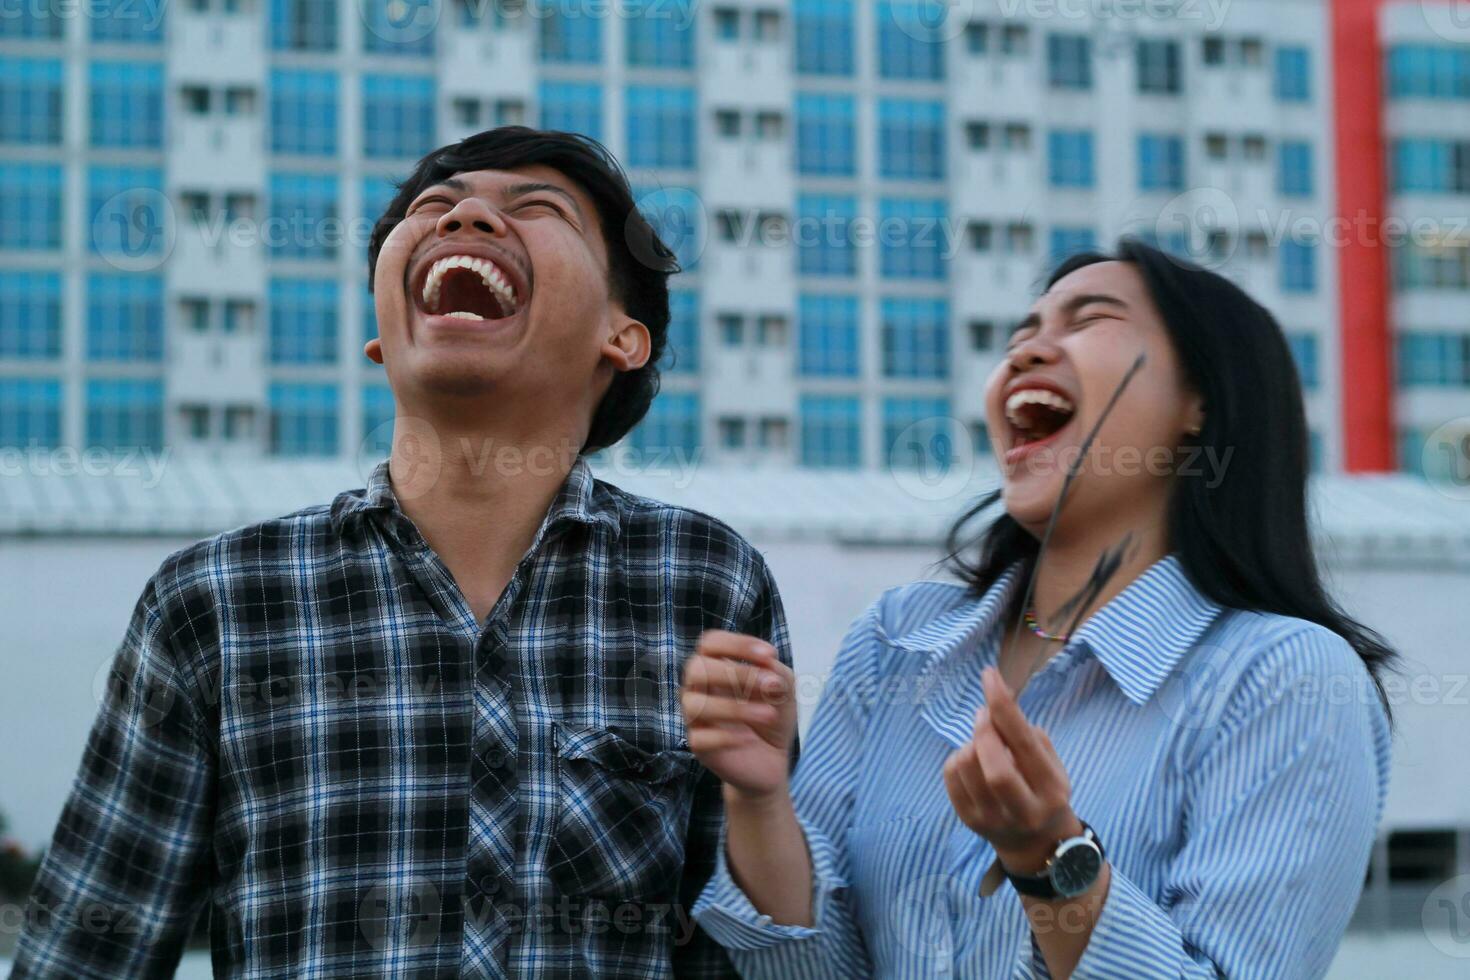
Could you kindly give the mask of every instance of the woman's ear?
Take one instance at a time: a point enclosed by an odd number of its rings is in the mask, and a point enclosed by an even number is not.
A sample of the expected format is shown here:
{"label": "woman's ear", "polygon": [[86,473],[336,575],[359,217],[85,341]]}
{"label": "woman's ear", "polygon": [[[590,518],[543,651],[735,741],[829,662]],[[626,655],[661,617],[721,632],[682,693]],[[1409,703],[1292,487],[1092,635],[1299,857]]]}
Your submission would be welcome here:
{"label": "woman's ear", "polygon": [[613,365],[616,370],[623,372],[637,370],[646,364],[651,354],[651,335],[646,325],[635,319],[624,317],[614,321],[611,332],[601,347],[601,355]]}

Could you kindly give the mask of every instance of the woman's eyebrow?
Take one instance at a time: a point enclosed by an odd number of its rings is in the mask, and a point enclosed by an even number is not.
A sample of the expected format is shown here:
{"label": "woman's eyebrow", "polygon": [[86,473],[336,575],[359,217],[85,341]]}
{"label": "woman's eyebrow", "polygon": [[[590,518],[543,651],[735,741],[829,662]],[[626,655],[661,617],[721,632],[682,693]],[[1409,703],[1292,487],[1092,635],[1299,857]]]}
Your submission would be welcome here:
{"label": "woman's eyebrow", "polygon": [[[1096,304],[1103,304],[1116,307],[1123,312],[1129,310],[1128,304],[1121,298],[1106,293],[1088,293],[1071,296],[1061,304],[1060,310],[1063,315],[1072,315],[1085,306]],[[1040,327],[1041,317],[1039,312],[1033,311],[1015,324],[1011,331],[1012,336],[1025,329]]]}

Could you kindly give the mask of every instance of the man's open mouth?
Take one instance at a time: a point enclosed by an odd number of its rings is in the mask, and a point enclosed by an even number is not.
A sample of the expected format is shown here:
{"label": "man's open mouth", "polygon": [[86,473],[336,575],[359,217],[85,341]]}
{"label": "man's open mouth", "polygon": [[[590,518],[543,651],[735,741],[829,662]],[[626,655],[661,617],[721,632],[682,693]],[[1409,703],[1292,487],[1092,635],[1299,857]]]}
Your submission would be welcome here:
{"label": "man's open mouth", "polygon": [[1007,398],[1005,405],[1006,416],[1012,428],[1012,446],[1016,448],[1047,441],[1064,429],[1076,415],[1076,404],[1069,398],[1052,390],[1036,387],[1016,391]]}
{"label": "man's open mouth", "polygon": [[464,254],[454,254],[437,259],[429,268],[420,292],[420,307],[428,314],[473,321],[499,320],[513,315],[520,307],[520,299],[505,272],[490,259]]}

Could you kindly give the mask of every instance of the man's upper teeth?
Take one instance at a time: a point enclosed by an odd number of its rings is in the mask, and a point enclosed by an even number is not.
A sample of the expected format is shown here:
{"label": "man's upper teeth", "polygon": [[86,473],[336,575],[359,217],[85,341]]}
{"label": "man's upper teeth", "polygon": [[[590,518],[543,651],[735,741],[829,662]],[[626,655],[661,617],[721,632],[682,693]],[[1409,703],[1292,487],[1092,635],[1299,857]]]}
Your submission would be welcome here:
{"label": "man's upper teeth", "polygon": [[1069,399],[1057,393],[1043,389],[1026,389],[1015,393],[1008,398],[1006,404],[1007,415],[1013,423],[1022,424],[1016,413],[1026,405],[1038,404],[1063,412],[1069,413],[1075,411],[1074,403]]}
{"label": "man's upper teeth", "polygon": [[424,305],[431,310],[435,305],[444,275],[450,270],[456,268],[465,268],[476,272],[487,287],[497,293],[508,307],[513,307],[515,303],[514,290],[494,263],[488,260],[468,255],[452,255],[437,260],[431,268],[424,284],[422,295]]}

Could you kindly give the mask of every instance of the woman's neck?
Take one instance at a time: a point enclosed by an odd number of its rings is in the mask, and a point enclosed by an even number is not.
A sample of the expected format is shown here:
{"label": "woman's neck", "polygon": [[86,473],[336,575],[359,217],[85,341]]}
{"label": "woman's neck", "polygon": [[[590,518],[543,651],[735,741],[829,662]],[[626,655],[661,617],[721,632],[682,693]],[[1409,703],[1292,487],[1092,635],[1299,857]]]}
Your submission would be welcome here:
{"label": "woman's neck", "polygon": [[1075,536],[1054,535],[1037,569],[1031,605],[1043,629],[1054,634],[1069,633],[1127,587],[1152,565],[1168,554],[1167,528],[1161,523],[1152,527],[1134,528],[1124,532]]}

